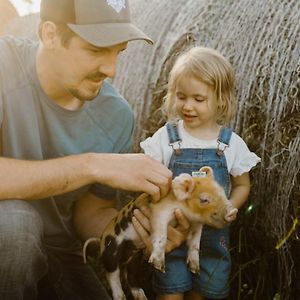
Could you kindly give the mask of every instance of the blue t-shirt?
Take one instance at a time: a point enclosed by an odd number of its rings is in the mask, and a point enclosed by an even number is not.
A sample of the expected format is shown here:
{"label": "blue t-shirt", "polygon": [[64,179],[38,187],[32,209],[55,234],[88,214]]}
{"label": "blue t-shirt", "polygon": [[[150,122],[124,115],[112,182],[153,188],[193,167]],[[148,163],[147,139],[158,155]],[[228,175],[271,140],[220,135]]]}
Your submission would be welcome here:
{"label": "blue t-shirt", "polygon": [[[86,101],[81,109],[74,111],[66,110],[47,97],[42,89],[38,79],[35,62],[38,43],[29,40],[16,38],[10,36],[0,38],[0,155],[6,157],[33,160],[42,160],[60,157],[68,155],[91,152],[106,153],[123,153],[130,152],[132,147],[132,136],[134,124],[134,118],[133,113],[128,104],[109,82],[105,81],[98,96],[93,101]],[[37,201],[32,201],[32,205],[39,211],[44,221],[46,238],[52,243],[59,244],[64,240],[66,235],[72,235],[71,216],[73,203],[84,192],[89,188],[96,195],[103,198],[110,199],[115,198],[115,190],[106,186],[95,184],[69,193]]]}

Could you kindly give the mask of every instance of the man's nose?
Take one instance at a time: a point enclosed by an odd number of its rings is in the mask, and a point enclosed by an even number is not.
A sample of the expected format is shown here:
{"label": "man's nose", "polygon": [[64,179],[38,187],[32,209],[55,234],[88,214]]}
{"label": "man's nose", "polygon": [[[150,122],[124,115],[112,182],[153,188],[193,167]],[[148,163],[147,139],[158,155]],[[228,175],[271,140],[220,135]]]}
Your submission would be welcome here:
{"label": "man's nose", "polygon": [[108,56],[106,60],[99,66],[99,72],[103,73],[104,74],[108,77],[112,78],[114,77],[116,73],[117,63],[117,56],[111,55],[112,56]]}

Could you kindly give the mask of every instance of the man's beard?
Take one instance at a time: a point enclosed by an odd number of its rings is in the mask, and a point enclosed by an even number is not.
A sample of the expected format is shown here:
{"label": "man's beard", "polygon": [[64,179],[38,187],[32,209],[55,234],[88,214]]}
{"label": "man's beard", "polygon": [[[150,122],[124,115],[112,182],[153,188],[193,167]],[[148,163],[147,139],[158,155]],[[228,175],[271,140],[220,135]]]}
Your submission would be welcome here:
{"label": "man's beard", "polygon": [[88,92],[82,91],[78,89],[74,88],[70,88],[69,90],[70,94],[74,96],[76,98],[81,101],[89,101],[95,99],[98,95],[101,89],[102,84],[98,87],[100,88],[94,91],[96,92]]}
{"label": "man's beard", "polygon": [[103,81],[104,81],[106,77],[104,74],[97,71],[95,72],[90,74],[84,78],[83,83],[85,80],[90,81],[101,81],[98,88],[94,89],[94,91],[92,90],[87,90],[85,93],[85,89],[81,90],[77,88],[70,88],[69,91],[74,97],[81,101],[88,101],[92,100],[97,97],[101,89]]}

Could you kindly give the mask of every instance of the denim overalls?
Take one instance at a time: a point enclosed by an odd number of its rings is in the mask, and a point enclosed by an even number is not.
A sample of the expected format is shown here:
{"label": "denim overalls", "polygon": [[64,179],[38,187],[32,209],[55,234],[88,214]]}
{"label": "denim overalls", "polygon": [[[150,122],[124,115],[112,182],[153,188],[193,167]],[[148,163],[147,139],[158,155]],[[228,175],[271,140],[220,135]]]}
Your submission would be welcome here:
{"label": "denim overalls", "polygon": [[[226,297],[229,292],[229,279],[231,267],[231,262],[229,250],[229,230],[228,226],[223,229],[215,229],[208,226],[204,226],[200,244],[200,273],[195,275],[190,272],[186,263],[187,248],[185,244],[166,255],[166,273],[155,271],[154,280],[154,289],[157,294],[162,294],[183,293],[192,289],[198,292],[205,297],[218,299]],[[203,166],[209,165],[213,170],[215,179],[224,189],[228,198],[230,191],[230,177],[228,173],[227,165],[225,156],[223,152],[226,147],[228,147],[232,132],[230,128],[222,128],[219,135],[217,149],[200,149],[180,148],[180,139],[177,128],[177,123],[167,123],[167,127],[169,139],[169,144],[174,150],[169,164],[169,168],[173,173],[173,177],[177,176],[182,173],[192,173],[192,171],[197,171]]]}

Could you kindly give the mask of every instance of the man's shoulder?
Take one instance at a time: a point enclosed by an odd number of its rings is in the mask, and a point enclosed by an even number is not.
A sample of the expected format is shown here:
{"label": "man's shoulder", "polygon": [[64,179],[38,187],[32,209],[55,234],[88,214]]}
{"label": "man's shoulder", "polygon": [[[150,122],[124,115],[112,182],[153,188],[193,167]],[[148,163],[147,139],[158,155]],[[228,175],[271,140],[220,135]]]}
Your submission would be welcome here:
{"label": "man's shoulder", "polygon": [[15,49],[17,49],[18,45],[17,47],[18,42],[16,38],[12,36],[5,36],[0,38],[0,63],[2,68],[13,58]]}
{"label": "man's shoulder", "polygon": [[31,40],[23,38],[19,38],[11,36],[5,36],[0,38],[0,83],[4,91],[9,91],[13,89],[26,81],[29,65],[33,62],[32,51],[37,45],[37,43]]}
{"label": "man's shoulder", "polygon": [[1,37],[0,38],[0,50],[1,48],[0,57],[4,56],[2,55],[5,54],[13,54],[15,50],[19,52],[26,48],[36,44],[37,42],[34,41],[29,39],[16,37],[14,36],[9,35]]}
{"label": "man's shoulder", "polygon": [[0,60],[1,66],[2,68],[11,64],[13,64],[17,65],[21,60],[25,60],[26,62],[26,56],[30,53],[32,48],[37,46],[37,42],[29,39],[24,38],[20,38],[12,36],[4,36],[0,38]]}

